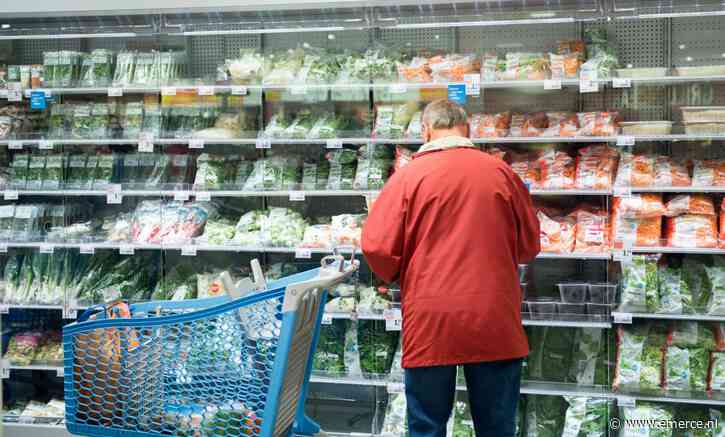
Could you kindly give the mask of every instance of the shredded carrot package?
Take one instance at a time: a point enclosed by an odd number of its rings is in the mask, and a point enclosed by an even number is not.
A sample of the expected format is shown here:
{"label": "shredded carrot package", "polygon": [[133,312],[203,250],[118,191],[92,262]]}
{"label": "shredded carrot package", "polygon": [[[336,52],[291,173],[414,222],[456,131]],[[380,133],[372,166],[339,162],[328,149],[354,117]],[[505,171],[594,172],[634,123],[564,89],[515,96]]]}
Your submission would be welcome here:
{"label": "shredded carrot package", "polygon": [[545,113],[539,112],[540,113],[528,114],[513,114],[510,125],[510,135],[516,137],[527,137],[542,136],[548,124],[548,120]]}
{"label": "shredded carrot package", "polygon": [[719,216],[719,228],[720,232],[719,234],[720,248],[725,247],[725,197],[721,204]]}
{"label": "shredded carrot package", "polygon": [[428,59],[423,57],[415,57],[407,64],[398,63],[397,68],[398,68],[399,78],[402,82],[421,83],[427,83],[432,82],[431,70],[430,68]]}
{"label": "shredded carrot package", "polygon": [[675,217],[667,218],[665,236],[667,241],[667,245],[673,247],[696,248],[712,248],[717,246],[717,223],[714,215],[702,215],[686,214]]}
{"label": "shredded carrot package", "polygon": [[622,218],[631,219],[640,219],[660,217],[665,213],[665,208],[663,203],[661,194],[649,193],[644,194],[637,194],[627,197],[615,197],[613,203],[613,210],[617,212]]}
{"label": "shredded carrot package", "polygon": [[611,226],[612,230],[612,235],[611,239],[614,243],[628,241],[637,246],[657,246],[660,244],[661,232],[661,217],[641,219],[631,219],[623,218],[615,209],[612,214]]}
{"label": "shredded carrot package", "polygon": [[584,136],[612,136],[618,133],[618,125],[616,121],[616,114],[609,112],[587,112],[578,114],[580,128],[579,135]]}
{"label": "shredded carrot package", "polygon": [[598,145],[581,148],[578,153],[576,169],[576,177],[575,186],[580,189],[611,189],[618,158],[619,154],[616,150],[605,145]]}
{"label": "shredded carrot package", "polygon": [[695,194],[691,195],[678,195],[667,202],[664,215],[670,217],[675,217],[681,215],[687,214],[708,215],[715,216],[715,208],[712,198],[703,194]]}
{"label": "shredded carrot package", "polygon": [[645,154],[635,155],[629,152],[623,152],[620,157],[618,170],[614,185],[618,187],[624,187],[628,186],[635,187],[649,187],[653,185],[655,177],[655,160],[653,156]]}
{"label": "shredded carrot package", "polygon": [[571,215],[576,221],[576,231],[575,252],[596,253],[606,252],[609,248],[609,228],[607,212],[600,210],[595,210],[591,211],[584,209],[576,209]]}
{"label": "shredded carrot package", "polygon": [[694,160],[693,167],[692,186],[700,187],[715,186],[718,173],[718,162],[714,160]]}
{"label": "shredded carrot package", "polygon": [[508,111],[503,113],[493,114],[474,114],[470,119],[469,123],[472,138],[503,137],[508,136],[511,123],[511,115]]}
{"label": "shredded carrot package", "polygon": [[655,185],[663,187],[682,187],[692,185],[692,180],[689,175],[688,167],[686,162],[678,161],[669,156],[657,156],[655,163]]}
{"label": "shredded carrot package", "polygon": [[545,189],[565,189],[574,187],[574,181],[576,170],[576,164],[574,159],[565,152],[553,149],[549,149],[539,159],[541,171],[541,187]]}
{"label": "shredded carrot package", "polygon": [[548,127],[543,134],[544,136],[559,137],[571,137],[576,136],[579,129],[578,117],[575,113],[561,112],[548,112],[546,115],[548,119]]}
{"label": "shredded carrot package", "polygon": [[541,185],[541,168],[538,159],[530,153],[515,153],[513,152],[509,154],[510,158],[510,165],[512,169],[522,180],[525,184],[529,185],[529,188],[539,188]]}
{"label": "shredded carrot package", "polygon": [[432,57],[428,61],[432,74],[433,82],[464,82],[464,74],[475,73],[480,73],[480,61],[476,55],[472,54],[465,55],[457,54],[448,54],[450,55]]}
{"label": "shredded carrot package", "polygon": [[576,222],[574,218],[570,217],[550,217],[541,210],[536,214],[540,222],[540,243],[542,252],[557,253],[568,253],[573,252],[575,244],[575,234]]}

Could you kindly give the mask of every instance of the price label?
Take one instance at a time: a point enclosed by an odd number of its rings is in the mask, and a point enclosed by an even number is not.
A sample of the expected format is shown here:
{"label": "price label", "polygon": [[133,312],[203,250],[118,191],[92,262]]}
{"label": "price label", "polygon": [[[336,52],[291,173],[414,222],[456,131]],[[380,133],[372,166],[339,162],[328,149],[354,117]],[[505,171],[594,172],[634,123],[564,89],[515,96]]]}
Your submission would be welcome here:
{"label": "price label", "polygon": [[147,138],[143,138],[139,140],[138,147],[138,151],[142,153],[152,153],[154,150],[154,144],[152,139]]}
{"label": "price label", "polygon": [[124,244],[119,246],[119,254],[124,255],[134,255],[134,248],[133,246]]}
{"label": "price label", "polygon": [[10,142],[9,140],[8,146],[10,150],[22,150],[23,146],[23,142],[21,141],[11,140]]}
{"label": "price label", "polygon": [[326,142],[326,147],[329,149],[341,149],[343,145],[342,141],[339,139],[328,139]]}
{"label": "price label", "polygon": [[234,95],[247,95],[248,93],[247,87],[241,86],[232,86],[231,89],[231,94]]}
{"label": "price label", "polygon": [[197,254],[197,247],[192,245],[188,245],[186,246],[182,246],[181,251],[182,256],[196,256]]}
{"label": "price label", "polygon": [[626,396],[617,396],[617,405],[621,407],[635,407],[636,405],[636,401],[634,397]]}
{"label": "price label", "polygon": [[626,249],[617,250],[613,252],[613,259],[614,261],[618,261],[622,263],[631,263],[632,261],[632,253],[631,249],[625,248]]}
{"label": "price label", "polygon": [[122,204],[123,197],[121,193],[115,192],[108,192],[107,195],[107,204]]}
{"label": "price label", "polygon": [[23,98],[22,87],[20,82],[8,82],[7,85],[7,98],[8,102],[21,102]]}
{"label": "price label", "polygon": [[7,200],[18,200],[19,196],[19,195],[18,191],[9,190],[4,192],[4,199]]}
{"label": "price label", "polygon": [[302,191],[291,191],[289,195],[289,200],[292,201],[305,201],[305,193]]}
{"label": "price label", "polygon": [[403,383],[390,383],[387,385],[387,389],[388,393],[403,393],[405,388]]}
{"label": "price label", "polygon": [[59,378],[63,378],[65,375],[64,368],[62,367],[56,369],[56,376]]}
{"label": "price label", "polygon": [[117,87],[113,87],[115,88],[108,88],[108,96],[111,97],[122,97],[123,95],[123,88]]}
{"label": "price label", "polygon": [[54,148],[54,144],[52,141],[44,140],[40,140],[38,144],[39,149],[44,150],[51,150]]}
{"label": "price label", "polygon": [[77,310],[73,309],[67,309],[63,311],[63,318],[66,319],[77,319]]}
{"label": "price label", "polygon": [[211,193],[209,192],[198,192],[194,195],[197,201],[207,202],[211,200]]}
{"label": "price label", "polygon": [[633,136],[617,136],[616,143],[617,146],[634,146],[635,144],[635,137]]}
{"label": "price label", "polygon": [[613,195],[616,197],[631,197],[632,195],[631,186],[615,186],[613,189]]}
{"label": "price label", "polygon": [[562,81],[560,80],[544,80],[544,89],[547,90],[561,90],[562,88]]}
{"label": "price label", "polygon": [[598,82],[590,80],[580,80],[579,86],[580,90],[580,93],[589,93],[598,92],[599,89]]}
{"label": "price label", "polygon": [[109,184],[106,190],[109,193],[120,193],[122,190],[122,185],[120,184]]}
{"label": "price label", "polygon": [[387,331],[400,331],[402,327],[402,316],[400,308],[394,308],[383,311],[383,317],[385,321]]}
{"label": "price label", "polygon": [[161,95],[164,96],[175,96],[176,94],[176,88],[174,87],[162,87],[161,90]]}
{"label": "price label", "polygon": [[307,248],[296,248],[295,251],[295,258],[300,259],[309,259],[312,257],[312,253],[311,249]]}
{"label": "price label", "polygon": [[9,305],[5,304],[0,304],[0,314],[8,314],[10,309]]}
{"label": "price label", "polygon": [[199,86],[197,94],[200,96],[213,96],[215,93],[215,88],[212,86]]}
{"label": "price label", "polygon": [[255,144],[257,149],[270,149],[271,147],[271,141],[267,138],[257,138]]}
{"label": "price label", "polygon": [[188,201],[190,197],[190,193],[186,191],[178,191],[174,193],[174,200],[177,201]]}
{"label": "price label", "polygon": [[331,314],[324,313],[322,317],[321,322],[322,325],[331,325],[333,320],[333,318]]}
{"label": "price label", "polygon": [[307,91],[306,86],[292,86],[289,88],[290,94],[295,95],[305,95]]}
{"label": "price label", "polygon": [[87,244],[83,244],[79,246],[79,252],[82,254],[87,254],[92,255],[96,252],[94,246]]}
{"label": "price label", "polygon": [[19,416],[18,419],[18,423],[25,424],[32,424],[35,422],[35,418],[32,416]]}
{"label": "price label", "polygon": [[480,96],[481,82],[481,78],[480,74],[466,74],[463,76],[466,89],[466,94],[472,96]]}
{"label": "price label", "polygon": [[613,312],[612,314],[614,322],[620,324],[632,324],[632,314],[630,313]]}
{"label": "price label", "polygon": [[8,251],[8,245],[5,243],[0,243],[0,253],[7,253]]}
{"label": "price label", "polygon": [[40,244],[39,248],[39,252],[42,254],[53,254],[54,250],[54,246],[50,244]]}
{"label": "price label", "polygon": [[390,87],[390,92],[393,94],[401,94],[407,92],[407,85],[403,83],[397,83],[395,84],[391,84]]}
{"label": "price label", "polygon": [[196,139],[190,139],[189,142],[189,149],[203,149],[204,147],[204,140]]}
{"label": "price label", "polygon": [[627,78],[613,78],[612,81],[612,87],[615,88],[631,88],[632,84],[631,79]]}

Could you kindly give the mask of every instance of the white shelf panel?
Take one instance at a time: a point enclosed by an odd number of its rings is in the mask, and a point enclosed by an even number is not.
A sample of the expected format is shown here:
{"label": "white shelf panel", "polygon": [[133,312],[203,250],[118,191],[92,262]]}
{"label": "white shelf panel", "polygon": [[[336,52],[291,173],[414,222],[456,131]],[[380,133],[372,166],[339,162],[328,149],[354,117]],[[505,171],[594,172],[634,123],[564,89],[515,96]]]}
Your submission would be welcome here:
{"label": "white shelf panel", "polygon": [[[549,382],[527,381],[522,381],[521,386],[521,394],[534,395],[561,396],[577,396],[603,398],[614,398],[612,393],[607,387],[589,386],[578,386],[573,384]],[[466,385],[457,385],[457,390],[462,391],[466,391]]]}
{"label": "white shelf panel", "polygon": [[613,191],[609,190],[583,189],[531,189],[530,194],[534,196],[602,196],[611,195]]}
{"label": "white shelf panel", "polygon": [[309,381],[313,383],[326,384],[359,385],[364,386],[386,387],[390,381],[388,377],[374,378],[370,378],[347,376],[333,376],[322,373],[313,372]]}
{"label": "white shelf panel", "polygon": [[609,252],[603,253],[549,253],[543,252],[538,254],[536,258],[543,259],[579,259],[602,260],[607,260],[611,258],[611,254]]}
{"label": "white shelf panel", "polygon": [[699,405],[725,406],[725,396],[721,393],[716,393],[709,395],[704,392],[674,391],[631,392],[629,391],[616,392],[613,396],[615,399],[620,397],[633,398],[638,401],[650,401],[668,403],[688,404]]}
{"label": "white shelf panel", "polygon": [[606,316],[595,319],[586,316],[575,318],[567,319],[563,317],[558,317],[552,320],[536,320],[532,319],[526,314],[522,320],[522,324],[525,326],[537,326],[560,327],[589,328],[600,328],[607,329],[612,327],[611,318]]}
{"label": "white shelf panel", "polygon": [[725,186],[703,186],[701,187],[691,186],[685,187],[631,187],[631,193],[721,193],[725,192]]}
{"label": "white shelf panel", "polygon": [[[345,190],[281,190],[275,191],[253,190],[182,190],[141,190],[127,189],[115,192],[122,196],[133,197],[172,197],[179,193],[185,193],[192,198],[200,193],[207,194],[211,197],[288,197],[295,193],[309,197],[342,197],[365,196],[379,193],[379,191]],[[67,197],[100,197],[105,196],[110,192],[106,190],[83,190],[71,189],[49,190],[10,190],[0,191],[0,196],[4,197],[9,193],[15,193],[19,196],[44,196]]]}
{"label": "white shelf panel", "polygon": [[632,312],[620,310],[612,312],[612,317],[615,323],[629,324],[626,322],[618,322],[619,320],[638,319],[674,320],[695,321],[725,322],[725,316],[715,316],[703,314],[661,314],[641,312]]}
{"label": "white shelf panel", "polygon": [[677,254],[707,254],[720,255],[725,254],[725,249],[715,248],[681,248],[657,246],[650,247],[640,246],[634,246],[632,249],[632,253],[661,253],[668,254],[666,253]]}

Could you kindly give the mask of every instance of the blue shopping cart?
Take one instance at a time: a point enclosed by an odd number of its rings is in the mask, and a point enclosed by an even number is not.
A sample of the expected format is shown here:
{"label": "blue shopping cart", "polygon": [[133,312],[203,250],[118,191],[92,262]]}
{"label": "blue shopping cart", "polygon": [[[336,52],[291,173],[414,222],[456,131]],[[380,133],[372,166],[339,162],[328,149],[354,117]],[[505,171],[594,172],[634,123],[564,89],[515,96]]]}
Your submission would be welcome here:
{"label": "blue shopping cart", "polygon": [[152,302],[130,305],[126,317],[115,317],[114,312],[119,307],[89,309],[76,321],[63,329],[66,424],[68,431],[77,435],[128,437],[176,436],[181,437],[266,437],[296,434],[309,435],[319,432],[319,427],[304,415],[304,404],[327,290],[350,276],[357,268],[357,263],[333,256],[322,259],[322,267],[290,276],[268,284],[265,289],[234,300],[228,297],[172,302]]}

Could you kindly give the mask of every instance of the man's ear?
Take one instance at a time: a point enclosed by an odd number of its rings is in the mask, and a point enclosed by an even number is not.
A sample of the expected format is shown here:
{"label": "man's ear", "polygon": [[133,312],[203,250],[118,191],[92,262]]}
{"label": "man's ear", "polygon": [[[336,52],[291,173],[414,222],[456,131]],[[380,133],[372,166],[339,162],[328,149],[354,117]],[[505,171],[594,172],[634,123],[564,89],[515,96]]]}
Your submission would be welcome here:
{"label": "man's ear", "polygon": [[426,143],[430,141],[430,131],[426,123],[422,123],[422,131],[421,129],[422,137],[423,141]]}

